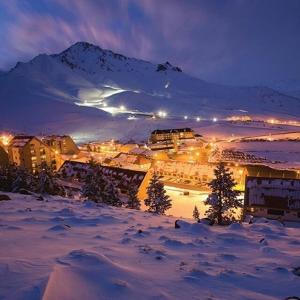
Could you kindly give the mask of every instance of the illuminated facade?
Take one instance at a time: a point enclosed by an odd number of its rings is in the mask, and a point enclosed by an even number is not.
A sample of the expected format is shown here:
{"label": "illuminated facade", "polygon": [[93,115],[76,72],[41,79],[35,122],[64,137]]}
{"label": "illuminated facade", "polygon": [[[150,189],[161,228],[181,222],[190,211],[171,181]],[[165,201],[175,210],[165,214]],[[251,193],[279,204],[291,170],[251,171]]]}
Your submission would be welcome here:
{"label": "illuminated facade", "polygon": [[177,129],[171,129],[155,130],[151,133],[150,140],[151,143],[167,142],[171,142],[175,140],[192,139],[196,138],[195,137],[194,131],[190,128],[181,128]]}
{"label": "illuminated facade", "polygon": [[59,166],[57,162],[58,158],[55,153],[50,147],[34,136],[15,136],[12,140],[8,148],[8,155],[10,163],[15,164],[18,166],[21,166],[33,173],[35,173],[40,170],[40,165],[44,162],[51,168],[56,171]]}
{"label": "illuminated facade", "polygon": [[58,154],[75,155],[79,153],[79,150],[77,146],[71,137],[67,135],[53,135],[49,136],[42,137],[42,141],[46,144]]}
{"label": "illuminated facade", "polygon": [[266,217],[274,219],[293,221],[300,221],[300,180],[296,179],[278,178],[271,178],[247,177],[246,182],[245,201],[245,205],[247,209],[247,212],[255,216],[262,217]]}

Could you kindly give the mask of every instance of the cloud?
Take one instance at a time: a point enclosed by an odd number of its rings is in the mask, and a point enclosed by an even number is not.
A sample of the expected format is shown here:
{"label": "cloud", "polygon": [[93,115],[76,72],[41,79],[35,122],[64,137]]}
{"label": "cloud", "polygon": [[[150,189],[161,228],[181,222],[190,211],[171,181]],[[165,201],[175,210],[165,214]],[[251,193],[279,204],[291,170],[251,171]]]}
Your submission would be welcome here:
{"label": "cloud", "polygon": [[11,0],[0,3],[0,34],[4,47],[0,47],[0,68],[10,67],[18,60],[27,60],[40,53],[53,53],[61,51],[77,41],[87,41],[126,55],[157,62],[168,60],[180,66],[187,72],[208,80],[230,83],[245,84],[274,79],[300,76],[300,54],[298,50],[300,45],[300,2],[296,0],[282,1],[255,0],[251,1],[239,0],[191,0],[187,1],[175,0],[66,0],[39,0],[23,1]]}

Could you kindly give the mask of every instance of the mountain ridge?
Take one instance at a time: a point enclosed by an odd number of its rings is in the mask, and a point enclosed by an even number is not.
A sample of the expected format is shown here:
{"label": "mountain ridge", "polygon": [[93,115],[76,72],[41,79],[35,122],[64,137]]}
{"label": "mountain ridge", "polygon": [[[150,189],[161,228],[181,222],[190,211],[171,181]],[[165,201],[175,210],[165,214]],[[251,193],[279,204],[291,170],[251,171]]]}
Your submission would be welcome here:
{"label": "mountain ridge", "polygon": [[[0,108],[4,116],[0,122],[0,128],[7,128],[14,124],[18,129],[18,123],[26,124],[25,117],[30,118],[31,128],[46,126],[50,128],[65,127],[64,115],[68,115],[67,122],[71,129],[81,128],[74,115],[73,121],[70,117],[75,111],[76,117],[91,130],[94,126],[103,126],[104,122],[113,122],[112,116],[106,112],[116,112],[120,106],[126,111],[146,113],[156,113],[163,109],[170,116],[183,119],[183,115],[189,115],[191,119],[196,117],[207,118],[217,117],[221,118],[236,114],[246,114],[261,117],[272,117],[298,119],[300,114],[300,100],[266,87],[235,87],[212,83],[191,76],[185,73],[178,67],[167,62],[158,64],[125,56],[85,42],[78,42],[58,54],[40,54],[28,62],[18,64],[8,72],[0,76]],[[51,109],[51,102],[54,110],[58,112],[54,123],[50,112],[40,119],[40,111],[45,112],[43,105]],[[26,115],[22,115],[22,108],[27,111]],[[5,102],[9,98],[9,105]],[[33,110],[28,110],[29,105]]]}

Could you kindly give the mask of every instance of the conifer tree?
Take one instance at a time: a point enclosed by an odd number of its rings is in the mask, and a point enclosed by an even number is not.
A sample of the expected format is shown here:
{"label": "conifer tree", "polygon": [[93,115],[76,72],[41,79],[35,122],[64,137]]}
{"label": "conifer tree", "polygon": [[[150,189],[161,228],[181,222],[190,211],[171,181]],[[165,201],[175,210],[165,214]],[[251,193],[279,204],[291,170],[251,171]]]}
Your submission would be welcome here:
{"label": "conifer tree", "polygon": [[105,193],[104,202],[109,205],[113,206],[120,207],[122,206],[122,202],[119,196],[118,191],[112,179],[113,178],[107,178],[107,184],[105,188]]}
{"label": "conifer tree", "polygon": [[95,202],[105,202],[107,181],[105,176],[100,165],[91,160],[89,163],[89,168],[87,176],[86,176],[84,185],[82,189],[82,196],[86,198]]}
{"label": "conifer tree", "polygon": [[3,191],[8,192],[12,191],[12,185],[15,179],[16,175],[17,167],[14,165],[7,165],[9,166],[4,166],[0,167],[0,190]]}
{"label": "conifer tree", "polygon": [[200,220],[200,216],[197,206],[195,206],[193,212],[193,217],[198,223]]}
{"label": "conifer tree", "polygon": [[160,177],[155,173],[154,173],[147,188],[147,198],[144,202],[147,207],[148,205],[148,211],[153,213],[160,214],[164,214],[166,210],[167,210],[172,207],[171,200],[164,189],[164,185],[160,179]]}
{"label": "conifer tree", "polygon": [[15,172],[13,170],[12,176],[13,174],[13,180],[11,184],[11,191],[15,193],[17,193],[21,191],[22,190],[32,190],[33,177],[32,176],[25,168],[21,167],[16,167]]}
{"label": "conifer tree", "polygon": [[89,164],[88,175],[86,176],[84,185],[82,191],[82,196],[88,199],[99,203],[101,202],[109,205],[118,207],[122,206],[122,202],[119,196],[118,191],[112,179],[108,177],[108,176],[104,174],[103,169],[94,159],[90,159]]}
{"label": "conifer tree", "polygon": [[209,208],[206,212],[209,218],[216,220],[218,224],[222,224],[236,220],[234,216],[234,211],[238,208],[242,207],[242,200],[238,199],[240,192],[233,190],[236,184],[229,169],[225,167],[224,163],[219,163],[216,167],[214,171],[215,178],[209,183],[211,189],[211,193],[205,202],[205,204],[209,206]]}
{"label": "conifer tree", "polygon": [[126,207],[132,209],[140,210],[140,206],[141,206],[140,200],[139,200],[137,195],[138,191],[137,185],[133,184],[130,184],[128,190],[128,200],[126,204]]}
{"label": "conifer tree", "polygon": [[56,183],[53,171],[52,170],[45,162],[42,162],[41,166],[40,167],[40,172],[37,174],[36,191],[37,192],[41,194],[58,195],[64,196],[64,192],[62,188]]}

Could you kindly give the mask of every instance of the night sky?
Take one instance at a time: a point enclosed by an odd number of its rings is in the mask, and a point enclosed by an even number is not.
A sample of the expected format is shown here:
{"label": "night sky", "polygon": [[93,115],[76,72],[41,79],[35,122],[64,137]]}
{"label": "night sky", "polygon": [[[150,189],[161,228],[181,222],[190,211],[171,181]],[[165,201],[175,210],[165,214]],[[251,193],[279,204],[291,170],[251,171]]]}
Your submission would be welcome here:
{"label": "night sky", "polygon": [[77,0],[2,0],[0,4],[0,69],[6,70],[10,68],[18,61],[25,61],[40,53],[53,53],[61,51],[77,41],[87,41],[123,54],[156,62],[168,61],[179,66],[186,72],[206,80],[223,83],[239,85],[259,84],[276,80],[300,79],[300,0],[194,0]]}

